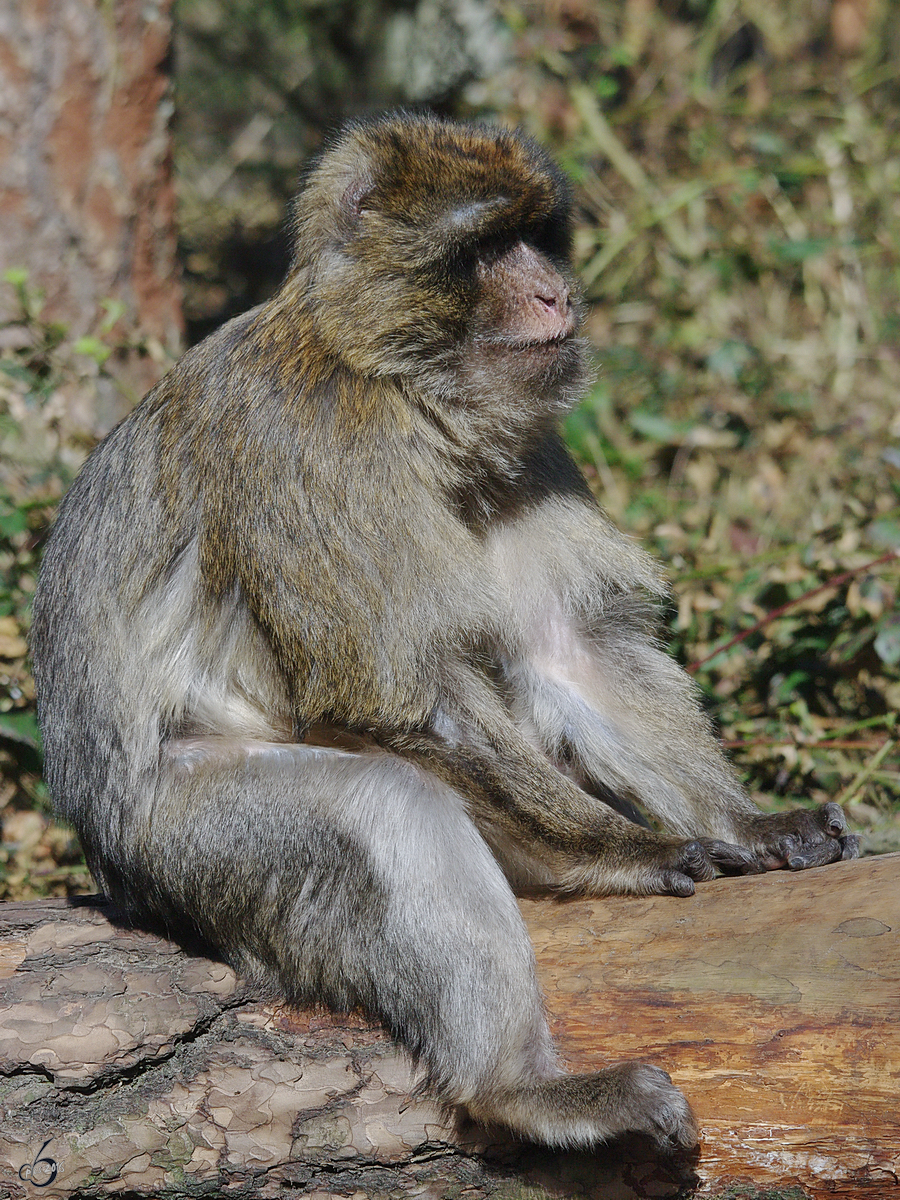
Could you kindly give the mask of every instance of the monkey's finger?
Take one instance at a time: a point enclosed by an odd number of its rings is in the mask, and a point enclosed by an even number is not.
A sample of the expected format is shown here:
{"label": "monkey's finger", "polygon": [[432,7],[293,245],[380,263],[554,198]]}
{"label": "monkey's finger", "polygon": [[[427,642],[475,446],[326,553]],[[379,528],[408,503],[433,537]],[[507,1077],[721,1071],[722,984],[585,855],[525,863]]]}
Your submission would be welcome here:
{"label": "monkey's finger", "polygon": [[761,873],[764,868],[755,854],[741,846],[714,839],[702,839],[703,846],[710,860],[721,873],[728,875],[735,875]]}
{"label": "monkey's finger", "polygon": [[686,897],[694,895],[695,887],[693,880],[688,876],[680,872],[671,870],[661,872],[657,879],[658,888],[654,889],[656,894],[664,894]]}
{"label": "monkey's finger", "polygon": [[835,802],[828,802],[820,808],[820,815],[823,829],[826,835],[835,838],[840,837],[848,832],[848,827],[846,817],[840,806]]}
{"label": "monkey's finger", "polygon": [[815,830],[815,837],[805,838],[792,834],[784,834],[770,842],[759,854],[759,861],[765,871],[782,868],[786,866],[791,858],[806,851],[815,845],[822,844],[820,834]]}
{"label": "monkey's finger", "polygon": [[697,839],[684,843],[680,848],[675,866],[676,870],[696,881],[708,881],[716,877],[716,869],[707,850],[706,840]]}
{"label": "monkey's finger", "polygon": [[807,845],[801,850],[796,851],[787,858],[787,865],[790,870],[796,871],[827,864],[839,860],[842,856],[843,848],[840,841],[831,838],[811,846]]}
{"label": "monkey's finger", "polygon": [[854,834],[848,834],[840,838],[842,849],[841,859],[844,860],[854,859],[859,857],[860,849],[860,840],[858,835]]}

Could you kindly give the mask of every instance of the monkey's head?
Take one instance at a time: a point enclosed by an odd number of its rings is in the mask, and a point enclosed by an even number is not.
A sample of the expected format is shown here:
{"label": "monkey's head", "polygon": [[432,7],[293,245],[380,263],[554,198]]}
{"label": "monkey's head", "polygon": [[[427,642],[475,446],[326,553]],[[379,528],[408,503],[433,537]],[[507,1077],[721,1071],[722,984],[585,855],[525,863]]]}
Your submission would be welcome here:
{"label": "monkey's head", "polygon": [[569,404],[583,377],[580,345],[574,335],[578,317],[569,274],[570,202],[565,179],[544,152],[532,141],[511,131],[401,114],[348,126],[311,171],[296,203],[293,287],[300,287],[326,349],[360,374],[411,376],[431,390],[464,400],[505,391],[524,400],[539,395],[548,407]]}

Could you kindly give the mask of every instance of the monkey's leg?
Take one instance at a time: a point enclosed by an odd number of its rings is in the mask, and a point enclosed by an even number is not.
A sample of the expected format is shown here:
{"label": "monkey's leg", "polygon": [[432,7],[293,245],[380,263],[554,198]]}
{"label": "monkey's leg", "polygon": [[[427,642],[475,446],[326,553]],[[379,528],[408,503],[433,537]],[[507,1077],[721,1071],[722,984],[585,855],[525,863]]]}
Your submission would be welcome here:
{"label": "monkey's leg", "polygon": [[173,745],[149,832],[154,891],[171,914],[181,910],[242,969],[273,977],[296,999],[319,997],[339,1009],[359,1005],[382,1021],[426,1066],[429,1085],[442,1102],[465,1105],[475,1119],[504,1123],[530,1138],[554,1144],[590,1144],[629,1130],[640,1130],[665,1143],[693,1144],[697,1135],[687,1103],[662,1070],[631,1062],[588,1076],[567,1076],[557,1066],[534,972],[533,953],[520,913],[501,870],[451,787],[397,756],[377,751],[356,754],[334,749],[203,739]]}
{"label": "monkey's leg", "polygon": [[540,638],[536,637],[523,654],[508,657],[504,663],[513,714],[530,739],[580,780],[643,807],[673,832],[682,836],[736,837],[735,811],[755,812],[718,748],[698,708],[688,679],[676,664],[645,639],[624,636],[622,632],[593,640],[580,633],[557,606]]}

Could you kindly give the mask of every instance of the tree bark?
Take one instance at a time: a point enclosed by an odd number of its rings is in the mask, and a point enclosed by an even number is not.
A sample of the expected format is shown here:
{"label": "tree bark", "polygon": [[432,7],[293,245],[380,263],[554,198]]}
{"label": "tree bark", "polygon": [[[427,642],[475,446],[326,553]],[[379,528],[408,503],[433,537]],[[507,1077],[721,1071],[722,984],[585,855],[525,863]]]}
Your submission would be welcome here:
{"label": "tree bark", "polygon": [[692,900],[619,898],[567,903],[523,901],[554,1031],[567,1065],[576,1071],[635,1056],[664,1065],[692,1100],[704,1134],[699,1155],[665,1159],[636,1137],[589,1154],[542,1151],[446,1118],[426,1100],[408,1098],[415,1074],[382,1030],[360,1018],[297,1010],[256,998],[225,964],[123,924],[102,900],[0,905],[0,1197],[104,1196],[124,1192],[133,1197],[425,1196],[588,1197],[605,1200],[692,1195],[700,1197],[873,1200],[900,1194],[900,1020],[900,854],[800,873],[779,873],[703,884]]}
{"label": "tree bark", "polygon": [[[118,302],[124,309],[110,337],[121,344],[141,342],[151,353],[123,350],[106,365],[122,386],[101,379],[101,387],[72,398],[76,428],[97,434],[105,432],[158,377],[166,357],[159,349],[177,350],[182,326],[175,253],[174,206],[169,125],[172,109],[169,69],[171,0],[9,0],[0,7],[0,266],[26,269],[30,287],[46,293],[41,319],[64,324],[75,337],[95,333],[105,317],[104,300]],[[17,317],[13,288],[0,284],[0,322]],[[87,411],[87,403],[99,405],[99,412]]]}

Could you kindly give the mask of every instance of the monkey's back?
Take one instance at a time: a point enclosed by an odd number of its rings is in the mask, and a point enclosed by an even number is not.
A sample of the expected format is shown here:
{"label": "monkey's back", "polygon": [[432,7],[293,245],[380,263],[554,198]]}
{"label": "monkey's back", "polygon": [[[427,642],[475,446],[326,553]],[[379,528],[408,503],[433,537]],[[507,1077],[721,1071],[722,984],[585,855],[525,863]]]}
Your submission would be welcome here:
{"label": "monkey's back", "polygon": [[120,830],[130,804],[147,797],[145,781],[157,758],[168,715],[174,716],[173,694],[179,687],[177,655],[169,653],[180,617],[172,609],[192,586],[188,577],[196,571],[195,545],[202,517],[196,502],[200,482],[182,468],[180,493],[172,504],[161,485],[166,407],[197,366],[189,354],[92,453],[63,500],[47,543],[34,604],[31,645],[45,753],[45,777],[58,809],[77,826],[92,860],[103,857]]}
{"label": "monkey's back", "polygon": [[34,607],[32,644],[48,786],[61,813],[76,825],[100,879],[104,860],[117,855],[152,803],[161,750],[167,741],[196,735],[290,742],[309,724],[325,720],[351,727],[389,695],[397,711],[383,713],[386,721],[426,717],[437,696],[428,669],[442,643],[476,643],[496,606],[476,541],[430,492],[422,459],[431,449],[384,384],[378,403],[350,420],[352,379],[309,371],[320,365],[298,329],[294,376],[269,376],[260,357],[261,332],[278,318],[277,301],[230,323],[183,359],[91,455],[63,502],[47,545]]}

